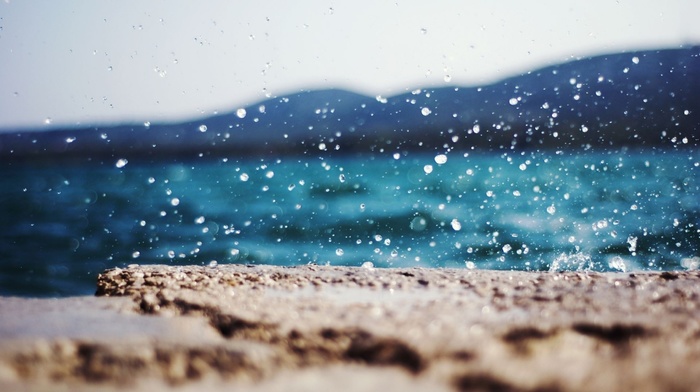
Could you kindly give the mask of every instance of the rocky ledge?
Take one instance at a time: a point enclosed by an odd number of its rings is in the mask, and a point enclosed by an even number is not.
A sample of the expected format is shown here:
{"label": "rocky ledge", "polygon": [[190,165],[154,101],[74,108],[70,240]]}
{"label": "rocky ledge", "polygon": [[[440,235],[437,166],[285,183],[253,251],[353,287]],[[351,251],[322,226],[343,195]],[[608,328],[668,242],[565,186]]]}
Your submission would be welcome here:
{"label": "rocky ledge", "polygon": [[0,390],[149,390],[226,390],[237,386],[252,390],[304,391],[321,389],[402,391],[419,390],[626,391],[695,390],[700,383],[700,271],[622,274],[582,272],[547,273],[422,269],[379,269],[317,266],[289,267],[229,265],[176,267],[157,265],[108,270],[98,277],[97,297],[46,299],[0,298]]}

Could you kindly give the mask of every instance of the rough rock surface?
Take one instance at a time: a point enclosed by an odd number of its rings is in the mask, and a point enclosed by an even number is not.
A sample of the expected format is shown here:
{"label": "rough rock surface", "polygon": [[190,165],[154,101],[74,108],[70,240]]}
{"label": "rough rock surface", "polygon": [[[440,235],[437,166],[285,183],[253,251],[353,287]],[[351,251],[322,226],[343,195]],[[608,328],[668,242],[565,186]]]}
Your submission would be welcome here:
{"label": "rough rock surface", "polygon": [[104,272],[98,279],[97,297],[50,300],[0,298],[0,390],[115,390],[126,386],[138,390],[222,390],[237,386],[252,390],[427,390],[619,391],[696,390],[700,382],[700,271],[625,274],[580,272],[552,273],[510,272],[433,269],[378,269],[312,266],[292,267],[221,265],[214,267],[133,266]]}

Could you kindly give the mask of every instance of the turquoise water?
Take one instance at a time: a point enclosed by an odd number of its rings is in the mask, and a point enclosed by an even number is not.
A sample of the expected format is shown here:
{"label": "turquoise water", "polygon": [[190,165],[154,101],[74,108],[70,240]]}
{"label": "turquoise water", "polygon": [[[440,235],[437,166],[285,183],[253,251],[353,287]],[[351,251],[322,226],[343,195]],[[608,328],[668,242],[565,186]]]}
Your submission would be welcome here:
{"label": "turquoise water", "polygon": [[131,264],[207,265],[230,263],[368,265],[379,267],[446,267],[515,270],[586,269],[604,271],[664,270],[696,268],[700,260],[700,154],[694,151],[652,150],[610,152],[516,152],[493,155],[458,152],[444,154],[390,153],[359,157],[290,157],[250,160],[206,159],[168,164],[112,160],[78,164],[7,164],[1,169],[0,208],[3,220],[0,236],[0,294],[34,296],[90,294],[94,291],[96,275],[106,268]]}

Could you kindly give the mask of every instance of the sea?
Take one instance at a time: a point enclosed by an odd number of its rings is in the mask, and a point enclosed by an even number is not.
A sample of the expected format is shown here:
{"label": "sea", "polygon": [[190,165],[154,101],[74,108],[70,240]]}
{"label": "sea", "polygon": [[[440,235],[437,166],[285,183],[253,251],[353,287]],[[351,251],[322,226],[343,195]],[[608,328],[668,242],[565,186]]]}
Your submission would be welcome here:
{"label": "sea", "polygon": [[5,163],[0,169],[0,296],[53,297],[94,294],[97,275],[106,269],[137,264],[201,265],[213,268],[223,264],[323,265],[374,268],[412,267],[542,271],[617,271],[624,272],[697,269],[700,264],[700,153],[694,150],[621,148],[613,151],[510,151],[494,153],[454,151],[421,153],[416,151],[390,152],[361,156],[305,155],[240,159],[217,157],[164,162],[118,158],[81,162]]}

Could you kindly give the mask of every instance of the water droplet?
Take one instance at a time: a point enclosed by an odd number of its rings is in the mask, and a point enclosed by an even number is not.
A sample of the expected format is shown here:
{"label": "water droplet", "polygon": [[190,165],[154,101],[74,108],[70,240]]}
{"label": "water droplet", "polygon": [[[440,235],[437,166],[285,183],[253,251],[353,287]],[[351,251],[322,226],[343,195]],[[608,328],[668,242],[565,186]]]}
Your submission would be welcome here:
{"label": "water droplet", "polygon": [[420,31],[420,33],[424,35],[427,34],[427,29],[425,28],[421,28]]}
{"label": "water droplet", "polygon": [[416,231],[422,231],[427,227],[427,223],[426,219],[421,216],[417,216],[412,219],[412,220],[409,225],[411,230]]}
{"label": "water droplet", "polygon": [[268,171],[268,173],[267,171],[265,175],[266,177],[266,178],[270,179],[274,177],[274,172],[272,171]]}
{"label": "water droplet", "polygon": [[625,261],[619,256],[614,256],[608,263],[610,268],[613,269],[618,270],[622,272],[626,272],[627,267]]}
{"label": "water droplet", "polygon": [[636,56],[632,58],[632,62],[635,64],[638,64],[639,62],[639,58]]}
{"label": "water droplet", "polygon": [[138,258],[140,256],[140,252],[138,251],[134,251],[132,254],[132,258]]}
{"label": "water droplet", "polygon": [[207,127],[207,126],[203,124],[198,127],[198,128],[200,132],[206,132],[208,128]]}
{"label": "water droplet", "polygon": [[454,231],[460,231],[462,227],[461,223],[460,223],[456,218],[451,221],[451,225]]}
{"label": "water droplet", "polygon": [[398,251],[395,249],[391,251],[390,254],[391,257],[397,257],[398,255]]}
{"label": "water droplet", "polygon": [[242,173],[241,175],[240,173],[239,179],[244,182],[248,181],[249,179],[249,175],[246,173]]}
{"label": "water droplet", "polygon": [[[246,114],[247,114],[246,109],[242,108],[238,108],[236,112],[236,116],[241,119],[245,118]],[[263,109],[264,111],[264,107],[263,105]]]}
{"label": "water droplet", "polygon": [[342,184],[343,183],[347,180],[346,179],[345,175],[341,173],[339,176],[339,180]]}
{"label": "water droplet", "polygon": [[337,248],[335,252],[337,256],[343,256],[344,254],[344,250],[341,248]]}
{"label": "water droplet", "polygon": [[65,139],[66,143],[70,143],[69,144],[74,142],[77,138],[75,137],[68,137]]}
{"label": "water droplet", "polygon": [[512,248],[510,244],[507,244],[503,245],[502,249],[503,253],[507,253],[511,251]]}
{"label": "water droplet", "polygon": [[632,253],[636,252],[637,242],[637,237],[631,236],[630,235],[627,239],[627,242],[629,246],[629,251]]}
{"label": "water droplet", "polygon": [[438,164],[445,164],[447,161],[447,156],[444,154],[439,154],[434,157],[434,161]]}
{"label": "water droplet", "polygon": [[427,107],[423,107],[421,110],[421,112],[423,116],[427,116],[431,114],[433,112]]}
{"label": "water droplet", "polygon": [[509,104],[513,106],[517,105],[519,101],[518,98],[512,97],[514,98],[510,98],[509,103]]}
{"label": "water droplet", "polygon": [[203,224],[205,222],[205,218],[204,216],[200,216],[198,217],[194,220],[195,224]]}
{"label": "water droplet", "polygon": [[467,261],[466,260],[465,265],[466,268],[471,270],[476,268],[476,266],[474,262],[472,261]]}
{"label": "water droplet", "polygon": [[[117,161],[115,165],[118,168],[122,168],[127,165],[128,161],[128,160],[123,158],[118,160]],[[149,180],[150,182],[150,179]]]}
{"label": "water droplet", "polygon": [[290,191],[291,191],[295,188],[295,184],[292,183],[288,185],[287,189]]}
{"label": "water droplet", "polygon": [[218,266],[218,262],[215,260],[211,260],[208,264],[209,267],[214,268]]}
{"label": "water droplet", "polygon": [[433,169],[433,166],[429,164],[426,164],[423,169],[426,174],[428,174],[432,173]]}
{"label": "water droplet", "polygon": [[181,203],[180,202],[179,198],[172,198],[170,202],[171,205],[173,206],[177,206]]}
{"label": "water droplet", "polygon": [[519,169],[522,171],[525,171],[527,169],[527,165],[524,163],[523,163],[519,165]]}
{"label": "water droplet", "polygon": [[550,215],[554,215],[556,212],[556,207],[554,205],[550,205],[546,210]]}
{"label": "water droplet", "polygon": [[374,266],[373,262],[369,261],[366,261],[362,263],[361,267],[365,269],[373,269],[374,267]]}

